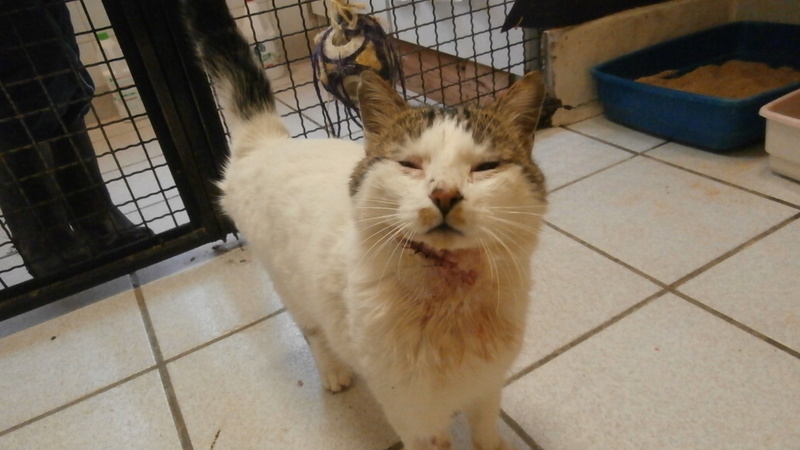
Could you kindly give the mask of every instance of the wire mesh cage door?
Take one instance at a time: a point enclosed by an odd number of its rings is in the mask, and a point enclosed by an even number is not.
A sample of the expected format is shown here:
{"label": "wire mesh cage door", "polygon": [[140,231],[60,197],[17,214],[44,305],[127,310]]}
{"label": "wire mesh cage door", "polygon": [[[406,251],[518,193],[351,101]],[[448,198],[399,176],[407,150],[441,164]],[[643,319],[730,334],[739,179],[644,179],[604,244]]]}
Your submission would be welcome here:
{"label": "wire mesh cage door", "polygon": [[[224,236],[234,229],[215,208],[216,186],[227,152],[225,130],[207,78],[194,60],[190,43],[181,26],[177,1],[153,0],[36,0],[21,2],[2,0],[2,98],[6,101],[0,126],[22,129],[20,140],[0,143],[0,191],[15,199],[0,205],[4,235],[0,233],[0,319],[13,315]],[[515,0],[369,0],[362,12],[376,18],[400,57],[408,102],[455,106],[468,102],[489,103],[524,71],[539,68],[537,32],[499,30]],[[334,135],[358,141],[364,135],[352,117],[342,113],[341,105],[315,84],[311,61],[316,37],[329,28],[330,0],[225,0],[271,81],[278,101],[277,108],[294,137],[316,138]],[[42,35],[42,27],[21,27],[20,13],[39,7],[67,9],[69,27],[59,29],[57,13],[51,13],[49,27],[56,23],[55,32]],[[32,58],[44,43],[72,56],[62,67],[41,71]],[[83,90],[65,98],[54,96],[47,84],[58,78],[73,83],[85,81]],[[55,125],[43,135],[32,129],[29,118],[50,110]],[[27,86],[45,92],[43,105],[25,106],[29,96],[18,94]],[[12,55],[36,70],[6,78]],[[99,231],[109,243],[101,245],[91,238],[93,220],[102,222]]]}
{"label": "wire mesh cage door", "polygon": [[226,141],[205,76],[197,67],[179,24],[177,2],[105,0],[36,0],[17,2],[0,0],[0,76],[0,209],[2,213],[0,240],[0,320],[225,236],[233,227],[215,210],[216,180],[225,157]]}
{"label": "wire mesh cage door", "polygon": [[282,114],[292,135],[312,138],[334,136],[357,140],[363,137],[362,131],[352,116],[314,79],[319,79],[312,63],[312,56],[318,49],[318,41],[329,29],[333,13],[332,2],[347,4],[358,13],[374,18],[387,34],[386,39],[399,56],[403,76],[396,85],[411,104],[429,104],[455,106],[469,102],[488,103],[525,72],[542,68],[539,53],[540,31],[527,29],[501,30],[515,2],[511,0],[367,0],[363,1],[331,0],[226,0],[241,31],[266,69],[276,95],[278,111]]}

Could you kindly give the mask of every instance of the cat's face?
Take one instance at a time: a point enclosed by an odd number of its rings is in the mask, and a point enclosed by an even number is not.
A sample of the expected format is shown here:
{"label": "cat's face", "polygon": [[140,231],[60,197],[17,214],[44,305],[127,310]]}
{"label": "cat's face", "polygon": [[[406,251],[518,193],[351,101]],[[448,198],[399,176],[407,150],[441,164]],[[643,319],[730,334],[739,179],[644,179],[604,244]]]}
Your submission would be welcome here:
{"label": "cat's face", "polygon": [[356,209],[356,220],[363,233],[377,243],[416,242],[437,249],[490,248],[526,245],[533,240],[546,207],[544,179],[531,158],[532,138],[544,90],[537,76],[529,76],[517,83],[503,99],[486,108],[467,107],[462,109],[410,108],[380,79],[370,76],[362,83],[360,103],[365,126],[367,156],[352,175],[351,188]]}

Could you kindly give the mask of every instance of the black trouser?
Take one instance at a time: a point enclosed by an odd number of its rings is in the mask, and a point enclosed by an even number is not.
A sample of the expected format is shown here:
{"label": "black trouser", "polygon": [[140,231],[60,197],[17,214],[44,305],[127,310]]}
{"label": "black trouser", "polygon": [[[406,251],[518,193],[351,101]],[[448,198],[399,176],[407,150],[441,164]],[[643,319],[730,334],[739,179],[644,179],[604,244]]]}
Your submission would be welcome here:
{"label": "black trouser", "polygon": [[90,76],[81,62],[68,11],[63,0],[0,0],[0,129],[0,207],[14,244],[32,275],[41,276],[129,242],[153,235],[147,228],[137,228],[113,205],[98,167],[94,150],[83,119],[89,109],[94,89]]}

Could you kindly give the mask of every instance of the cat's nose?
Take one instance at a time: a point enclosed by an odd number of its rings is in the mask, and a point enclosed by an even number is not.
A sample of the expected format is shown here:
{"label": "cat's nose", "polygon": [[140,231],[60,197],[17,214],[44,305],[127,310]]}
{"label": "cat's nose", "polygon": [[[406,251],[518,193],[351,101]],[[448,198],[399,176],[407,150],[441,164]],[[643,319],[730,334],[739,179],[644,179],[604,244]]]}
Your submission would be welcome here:
{"label": "cat's nose", "polygon": [[438,188],[433,190],[429,197],[434,204],[440,211],[443,217],[447,215],[451,209],[457,205],[463,198],[463,197],[458,189],[444,189]]}

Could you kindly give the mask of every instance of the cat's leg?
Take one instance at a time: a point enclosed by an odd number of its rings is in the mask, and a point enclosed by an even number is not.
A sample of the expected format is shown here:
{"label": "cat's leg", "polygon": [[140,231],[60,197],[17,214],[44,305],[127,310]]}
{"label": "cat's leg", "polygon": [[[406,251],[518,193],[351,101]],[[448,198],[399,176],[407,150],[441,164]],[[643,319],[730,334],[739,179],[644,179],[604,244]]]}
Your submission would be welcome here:
{"label": "cat's leg", "polygon": [[318,328],[303,328],[302,330],[305,338],[308,343],[314,357],[323,387],[327,390],[335,393],[340,392],[346,389],[351,385],[353,377],[353,370],[345,364],[341,362],[331,349],[322,331]]}
{"label": "cat's leg", "polygon": [[499,436],[497,423],[499,417],[501,393],[501,388],[499,387],[486,393],[463,410],[469,425],[471,438],[474,450],[509,450],[512,448]]}
{"label": "cat's leg", "polygon": [[427,395],[422,395],[418,392],[408,392],[398,388],[398,392],[393,392],[394,395],[384,395],[376,394],[392,427],[402,440],[405,449],[412,450],[450,450],[452,446],[452,440],[447,428],[452,419],[453,411],[441,408],[441,402],[437,402]]}
{"label": "cat's leg", "polygon": [[390,419],[394,429],[399,434],[405,449],[412,450],[452,450],[452,440],[448,431],[444,430],[433,431],[428,429],[428,427],[405,427]]}

